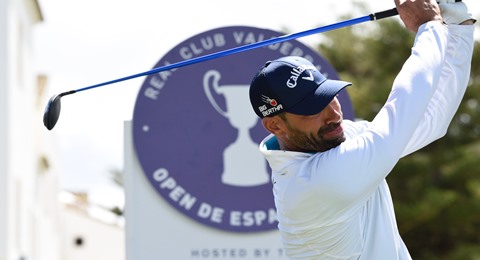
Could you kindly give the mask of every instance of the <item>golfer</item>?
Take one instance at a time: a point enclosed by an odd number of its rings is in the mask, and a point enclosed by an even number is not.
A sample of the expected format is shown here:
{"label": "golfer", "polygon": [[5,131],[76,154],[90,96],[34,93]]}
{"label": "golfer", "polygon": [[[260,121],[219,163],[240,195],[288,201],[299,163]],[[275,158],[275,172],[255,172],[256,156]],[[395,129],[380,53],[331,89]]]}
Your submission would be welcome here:
{"label": "golfer", "polygon": [[452,1],[441,1],[439,5],[433,0],[395,0],[400,17],[408,29],[417,34],[410,56],[395,79],[387,101],[371,122],[343,120],[340,104],[336,97],[337,93],[352,83],[327,79],[308,61],[300,57],[285,57],[266,63],[253,78],[250,88],[250,100],[255,113],[261,118],[263,125],[271,134],[261,142],[260,149],[268,161],[272,171],[273,190],[281,239],[287,255],[292,258],[307,259],[347,259],[380,260],[412,259],[398,231],[391,196],[385,179],[399,159],[419,149],[444,136],[465,92],[469,78],[473,45],[474,20],[469,13],[465,4]]}

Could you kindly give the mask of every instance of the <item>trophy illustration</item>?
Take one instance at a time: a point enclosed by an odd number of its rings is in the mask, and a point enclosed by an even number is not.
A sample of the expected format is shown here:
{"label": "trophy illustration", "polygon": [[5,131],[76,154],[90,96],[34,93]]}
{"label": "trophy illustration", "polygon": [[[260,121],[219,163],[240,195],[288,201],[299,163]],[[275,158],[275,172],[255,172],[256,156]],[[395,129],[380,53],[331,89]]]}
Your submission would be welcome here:
{"label": "trophy illustration", "polygon": [[[252,186],[261,185],[269,182],[269,175],[266,170],[266,161],[259,151],[258,146],[250,137],[249,130],[256,125],[258,119],[251,109],[249,102],[249,89],[248,85],[227,85],[219,86],[219,82],[221,75],[217,70],[210,70],[205,73],[203,80],[204,90],[207,97],[214,109],[223,116],[227,118],[232,127],[238,129],[238,134],[236,140],[225,148],[223,154],[224,170],[222,174],[222,183],[234,186]],[[221,109],[213,97],[211,89],[218,95],[223,95],[226,102],[226,107],[225,111]],[[212,81],[212,88],[208,83]]]}

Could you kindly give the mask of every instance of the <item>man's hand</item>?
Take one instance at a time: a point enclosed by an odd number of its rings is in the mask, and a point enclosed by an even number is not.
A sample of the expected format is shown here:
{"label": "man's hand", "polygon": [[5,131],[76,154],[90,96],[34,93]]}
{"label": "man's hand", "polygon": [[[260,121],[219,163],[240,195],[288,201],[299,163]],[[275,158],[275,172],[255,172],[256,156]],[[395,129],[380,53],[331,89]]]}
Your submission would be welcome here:
{"label": "man's hand", "polygon": [[472,16],[470,12],[469,14],[468,8],[465,3],[461,2],[456,2],[453,0],[439,0],[439,6],[441,11],[441,15],[445,24],[473,24],[476,20]]}
{"label": "man's hand", "polygon": [[417,32],[419,27],[423,24],[430,21],[442,21],[441,11],[436,1],[434,0],[395,0],[395,3],[400,16],[406,27],[412,31]]}

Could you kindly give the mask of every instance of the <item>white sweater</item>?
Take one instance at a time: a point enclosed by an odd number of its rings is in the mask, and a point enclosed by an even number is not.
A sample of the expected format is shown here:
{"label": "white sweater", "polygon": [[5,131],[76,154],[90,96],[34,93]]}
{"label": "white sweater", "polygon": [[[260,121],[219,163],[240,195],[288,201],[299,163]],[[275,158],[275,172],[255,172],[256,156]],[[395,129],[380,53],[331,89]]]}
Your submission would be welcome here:
{"label": "white sweater", "polygon": [[444,135],[461,101],[469,79],[471,58],[473,49],[473,26],[463,25],[444,25],[439,22],[428,22],[419,28],[411,54],[395,81],[387,101],[372,122],[355,122],[344,120],[343,125],[347,139],[339,146],[325,152],[314,154],[277,150],[278,144],[274,136],[269,136],[262,141],[260,149],[268,161],[272,170],[273,189],[282,242],[289,257],[303,259],[344,259],[381,260],[412,259],[398,232],[393,205],[388,186],[385,179],[400,158],[425,146]]}

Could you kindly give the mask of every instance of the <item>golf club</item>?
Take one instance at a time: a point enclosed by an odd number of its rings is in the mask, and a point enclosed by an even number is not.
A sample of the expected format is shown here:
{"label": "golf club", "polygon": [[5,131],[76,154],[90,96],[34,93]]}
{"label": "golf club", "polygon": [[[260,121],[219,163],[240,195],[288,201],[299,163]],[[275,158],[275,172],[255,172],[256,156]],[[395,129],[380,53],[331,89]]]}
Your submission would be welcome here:
{"label": "golf club", "polygon": [[44,111],[43,122],[45,127],[49,130],[53,129],[59,119],[61,107],[61,98],[64,96],[87,90],[139,77],[149,75],[163,71],[174,69],[230,55],[282,42],[310,35],[329,31],[357,24],[369,21],[373,21],[397,15],[398,13],[396,8],[391,9],[344,21],[304,31],[262,41],[222,51],[190,59],[160,67],[151,70],[136,74],[101,83],[78,89],[68,91],[52,96],[49,100]]}

